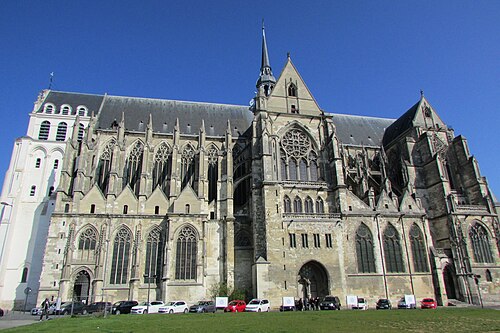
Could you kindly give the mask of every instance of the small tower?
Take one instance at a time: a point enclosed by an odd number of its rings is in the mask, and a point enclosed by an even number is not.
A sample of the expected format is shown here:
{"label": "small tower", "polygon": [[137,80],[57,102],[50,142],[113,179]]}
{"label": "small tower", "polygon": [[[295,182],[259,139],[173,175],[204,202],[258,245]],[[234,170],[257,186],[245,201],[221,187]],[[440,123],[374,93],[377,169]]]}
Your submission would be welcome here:
{"label": "small tower", "polygon": [[272,73],[272,70],[270,65],[267,47],[265,32],[264,23],[262,25],[262,57],[261,62],[260,75],[258,80],[256,86],[258,90],[262,87],[266,98],[270,94],[276,83],[276,80]]}

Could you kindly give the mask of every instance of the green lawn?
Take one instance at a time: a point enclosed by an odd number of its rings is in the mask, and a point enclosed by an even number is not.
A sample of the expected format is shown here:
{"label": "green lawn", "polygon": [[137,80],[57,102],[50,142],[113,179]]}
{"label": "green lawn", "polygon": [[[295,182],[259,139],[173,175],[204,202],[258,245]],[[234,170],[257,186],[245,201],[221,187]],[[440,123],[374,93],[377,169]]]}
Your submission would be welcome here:
{"label": "green lawn", "polygon": [[186,314],[174,315],[130,315],[110,316],[106,318],[94,316],[82,316],[62,318],[7,330],[1,332],[73,332],[77,333],[98,332],[146,332],[150,333],[165,332],[184,332],[195,333],[222,332],[226,333],[245,332],[298,332],[302,333],[337,332],[399,332],[403,331],[422,332],[500,332],[500,311],[494,310],[443,308],[438,310],[342,311],[247,313]]}

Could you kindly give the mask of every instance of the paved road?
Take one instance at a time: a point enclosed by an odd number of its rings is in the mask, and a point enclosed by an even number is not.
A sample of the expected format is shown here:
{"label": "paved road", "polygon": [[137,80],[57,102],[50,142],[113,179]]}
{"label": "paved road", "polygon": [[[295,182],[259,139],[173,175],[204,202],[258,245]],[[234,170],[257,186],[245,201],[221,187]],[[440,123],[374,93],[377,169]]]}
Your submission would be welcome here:
{"label": "paved road", "polygon": [[0,330],[20,326],[28,325],[38,323],[39,317],[37,316],[33,316],[29,313],[17,312],[9,311],[2,317],[0,317]]}

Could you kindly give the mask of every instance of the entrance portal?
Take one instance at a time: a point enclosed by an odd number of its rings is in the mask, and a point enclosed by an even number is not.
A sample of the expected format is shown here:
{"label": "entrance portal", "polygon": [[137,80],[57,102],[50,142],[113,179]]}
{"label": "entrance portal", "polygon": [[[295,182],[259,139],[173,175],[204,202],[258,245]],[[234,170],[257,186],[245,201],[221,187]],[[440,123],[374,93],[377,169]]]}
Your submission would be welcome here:
{"label": "entrance portal", "polygon": [[90,284],[90,277],[87,271],[86,272],[85,270],[78,273],[76,278],[75,281],[73,291],[73,299],[77,301],[82,301],[80,302],[88,303],[89,298]]}
{"label": "entrance portal", "polygon": [[443,271],[443,275],[444,281],[447,297],[449,299],[457,299],[456,291],[455,286],[455,275],[453,271],[453,267],[450,265],[445,266],[445,267]]}
{"label": "entrance portal", "polygon": [[329,294],[328,275],[326,269],[319,263],[315,261],[311,261],[302,266],[299,272],[298,277],[298,281],[301,286],[301,292],[300,296],[304,299],[316,298],[317,297],[321,298]]}

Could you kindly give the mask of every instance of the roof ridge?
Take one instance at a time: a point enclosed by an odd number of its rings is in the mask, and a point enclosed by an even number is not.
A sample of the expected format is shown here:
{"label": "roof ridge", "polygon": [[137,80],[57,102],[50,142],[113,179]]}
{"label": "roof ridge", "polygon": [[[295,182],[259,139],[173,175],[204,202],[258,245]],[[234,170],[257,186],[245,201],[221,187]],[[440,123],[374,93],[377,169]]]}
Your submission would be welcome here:
{"label": "roof ridge", "polygon": [[327,114],[334,116],[342,116],[356,118],[367,118],[384,120],[393,121],[397,120],[399,118],[387,118],[370,116],[356,115],[345,114],[337,113],[331,113],[327,112]]}

